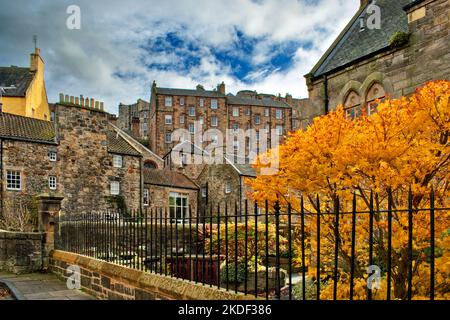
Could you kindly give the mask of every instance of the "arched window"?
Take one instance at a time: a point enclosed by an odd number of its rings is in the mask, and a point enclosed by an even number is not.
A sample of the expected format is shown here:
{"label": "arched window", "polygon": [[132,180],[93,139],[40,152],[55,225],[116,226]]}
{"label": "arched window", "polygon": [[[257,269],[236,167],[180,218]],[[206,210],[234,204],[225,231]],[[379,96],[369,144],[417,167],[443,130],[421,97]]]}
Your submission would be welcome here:
{"label": "arched window", "polygon": [[344,107],[347,117],[352,118],[358,117],[361,113],[361,99],[359,95],[359,94],[352,90],[348,93],[344,102]]}
{"label": "arched window", "polygon": [[157,165],[154,161],[150,160],[146,160],[144,163],[144,168],[149,169],[157,169]]}
{"label": "arched window", "polygon": [[384,99],[386,95],[385,91],[383,87],[380,83],[374,83],[369,89],[366,97],[367,105],[366,103],[367,109],[368,116],[369,115],[375,112],[377,108],[378,103],[377,100],[381,100],[380,101]]}

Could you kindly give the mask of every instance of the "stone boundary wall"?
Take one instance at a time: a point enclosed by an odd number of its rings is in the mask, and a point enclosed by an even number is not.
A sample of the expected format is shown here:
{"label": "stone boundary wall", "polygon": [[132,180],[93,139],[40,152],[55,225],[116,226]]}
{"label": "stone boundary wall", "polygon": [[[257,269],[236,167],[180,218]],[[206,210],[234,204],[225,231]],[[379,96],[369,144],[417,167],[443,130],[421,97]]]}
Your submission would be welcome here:
{"label": "stone boundary wall", "polygon": [[102,261],[76,254],[63,251],[55,250],[50,254],[50,270],[62,278],[67,279],[69,275],[66,272],[66,268],[71,265],[76,265],[80,267],[81,277],[81,285],[84,290],[100,299],[117,300],[254,300],[255,298],[251,296],[242,294],[237,294],[220,289],[205,286],[188,281],[155,274],[137,270]]}
{"label": "stone boundary wall", "polygon": [[42,269],[43,257],[43,247],[44,233],[38,233],[14,232],[0,230],[0,270],[11,272],[17,274],[21,274],[35,272]]}

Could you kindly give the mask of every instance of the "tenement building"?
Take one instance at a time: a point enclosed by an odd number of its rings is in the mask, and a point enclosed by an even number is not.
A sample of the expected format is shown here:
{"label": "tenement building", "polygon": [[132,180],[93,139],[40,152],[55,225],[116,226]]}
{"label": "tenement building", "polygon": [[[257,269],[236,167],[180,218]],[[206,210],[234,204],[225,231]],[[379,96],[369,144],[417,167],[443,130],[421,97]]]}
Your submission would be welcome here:
{"label": "tenement building", "polygon": [[142,99],[138,99],[136,103],[131,105],[119,104],[119,115],[117,123],[118,127],[134,137],[134,138],[139,140],[143,145],[148,145],[149,128],[149,124],[150,104]]}
{"label": "tenement building", "polygon": [[[450,0],[379,0],[375,1],[361,0],[361,5],[357,13],[306,77],[309,92],[310,104],[301,109],[301,121],[306,124],[314,117],[335,109],[339,104],[344,106],[349,117],[357,116],[363,112],[369,114],[376,109],[376,100],[388,97],[396,98],[413,93],[416,88],[431,80],[450,80]],[[372,22],[379,18],[379,26]]]}
{"label": "tenement building", "polygon": [[[154,81],[151,91],[149,133],[150,150],[163,157],[171,149],[184,139],[194,142],[202,148],[208,143],[222,143],[224,146],[228,131],[233,151],[240,151],[244,152],[243,156],[248,156],[248,149],[250,136],[243,138],[241,133],[251,129],[255,130],[254,139],[258,141],[260,131],[263,129],[276,132],[278,140],[282,141],[285,135],[292,130],[292,108],[284,99],[272,95],[258,94],[253,91],[241,91],[236,96],[225,93],[225,83],[219,84],[216,90],[205,90],[200,84],[195,90],[183,89],[159,88]],[[193,139],[196,133],[204,133],[211,129],[217,131],[206,138],[199,141]],[[184,129],[184,136],[173,132],[179,132],[179,129]]]}

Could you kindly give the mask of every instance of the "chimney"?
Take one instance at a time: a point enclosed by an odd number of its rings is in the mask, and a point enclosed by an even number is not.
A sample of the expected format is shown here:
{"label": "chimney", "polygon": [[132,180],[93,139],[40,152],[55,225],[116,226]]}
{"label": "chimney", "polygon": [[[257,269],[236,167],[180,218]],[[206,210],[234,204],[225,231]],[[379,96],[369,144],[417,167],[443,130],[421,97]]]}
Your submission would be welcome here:
{"label": "chimney", "polygon": [[39,65],[40,54],[40,50],[39,48],[35,48],[35,52],[30,55],[30,70],[31,72],[35,72],[38,71]]}
{"label": "chimney", "polygon": [[225,95],[225,85],[223,81],[222,83],[218,85],[218,92],[224,95]]}
{"label": "chimney", "polygon": [[205,90],[203,86],[199,84],[196,86],[196,90],[200,91],[204,91]]}

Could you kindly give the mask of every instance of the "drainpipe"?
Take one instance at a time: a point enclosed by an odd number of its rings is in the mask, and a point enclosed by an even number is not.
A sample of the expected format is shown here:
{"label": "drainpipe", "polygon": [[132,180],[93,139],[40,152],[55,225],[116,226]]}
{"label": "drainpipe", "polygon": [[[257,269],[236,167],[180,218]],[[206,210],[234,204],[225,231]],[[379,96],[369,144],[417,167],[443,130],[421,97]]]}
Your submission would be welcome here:
{"label": "drainpipe", "polygon": [[142,208],[143,202],[143,157],[140,157],[139,163],[140,175],[140,202],[139,207],[141,215],[143,214],[143,206]]}
{"label": "drainpipe", "polygon": [[325,110],[325,115],[329,113],[329,102],[328,85],[328,77],[325,73],[324,78],[324,101],[325,105],[324,112]]}
{"label": "drainpipe", "polygon": [[4,178],[3,171],[3,139],[0,138],[0,217],[4,216],[3,215],[4,202],[3,185],[3,176]]}

